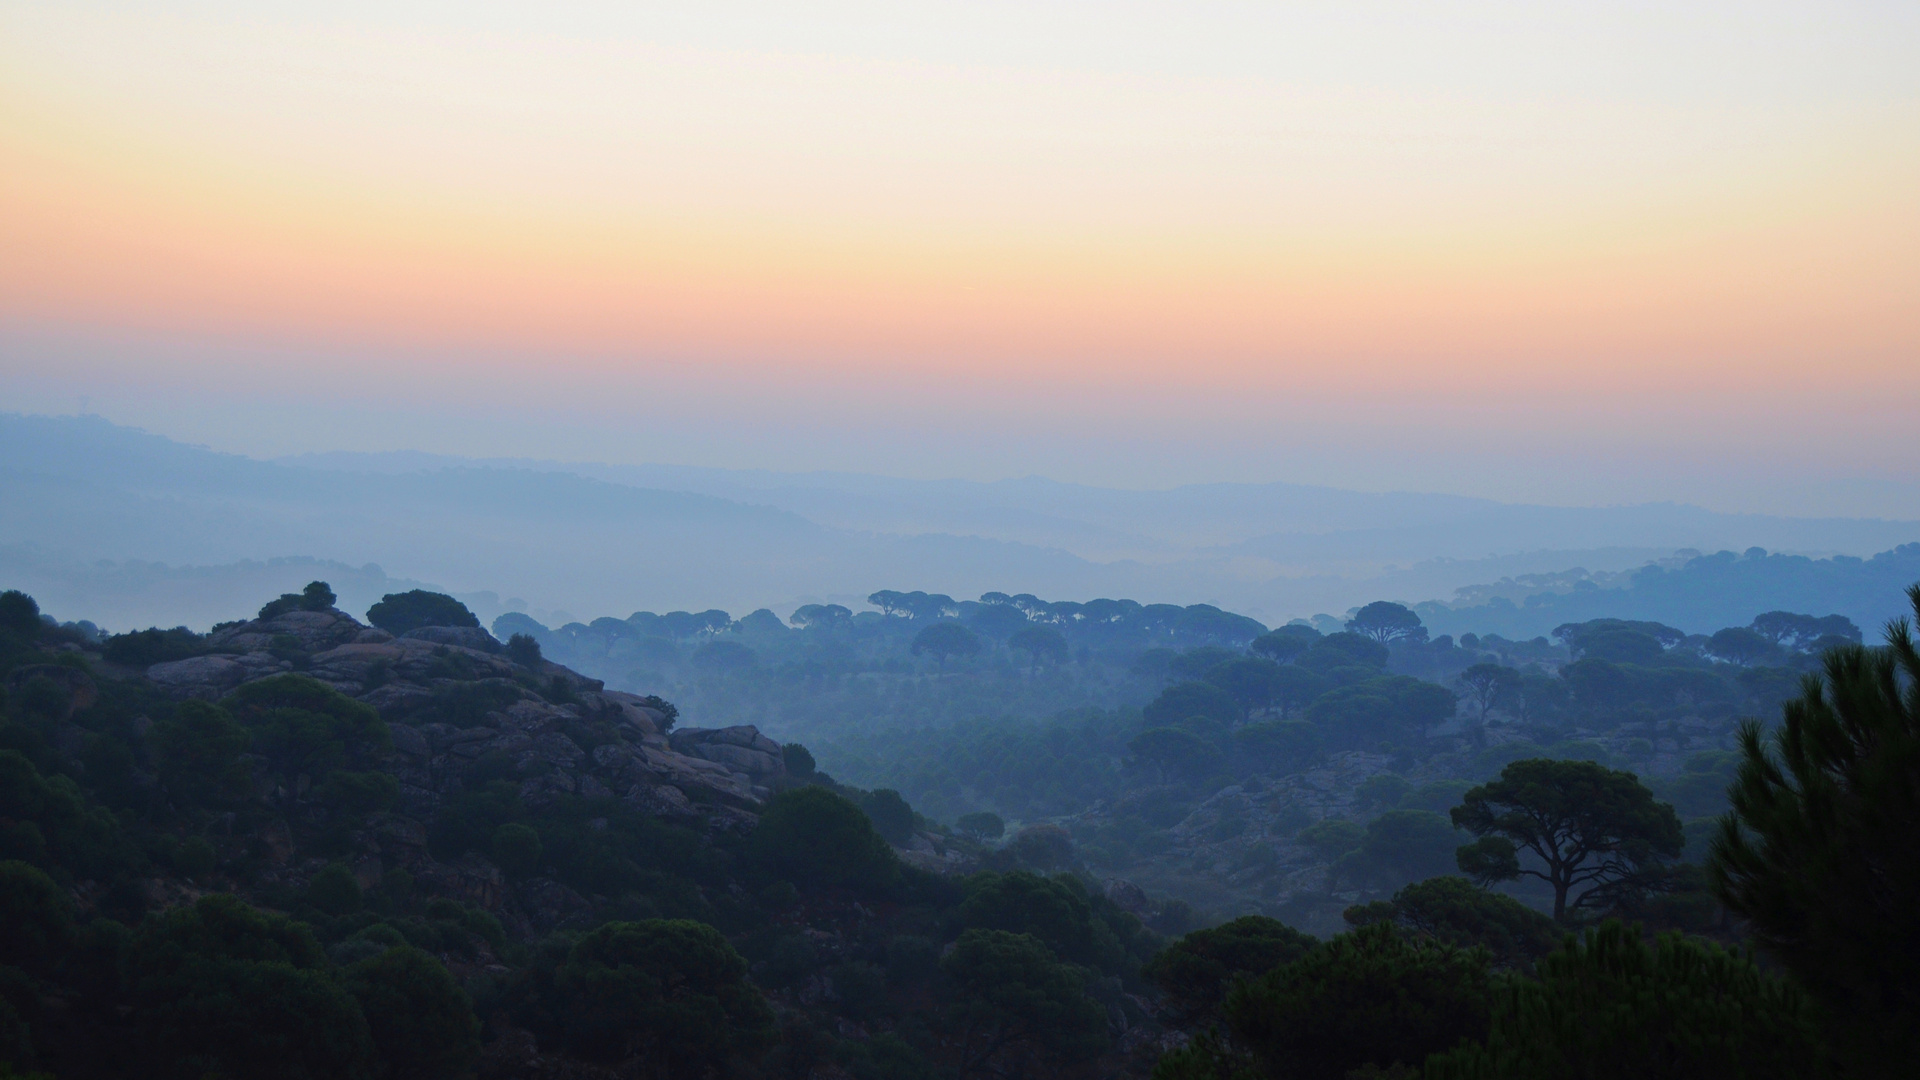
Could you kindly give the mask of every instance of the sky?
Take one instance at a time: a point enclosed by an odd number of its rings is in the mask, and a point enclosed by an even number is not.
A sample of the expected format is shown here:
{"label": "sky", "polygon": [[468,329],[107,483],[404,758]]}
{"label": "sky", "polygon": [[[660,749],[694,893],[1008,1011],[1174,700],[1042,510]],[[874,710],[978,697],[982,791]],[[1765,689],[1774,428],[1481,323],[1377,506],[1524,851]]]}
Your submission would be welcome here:
{"label": "sky", "polygon": [[1920,7],[1907,3],[842,3],[0,2],[0,394],[14,411],[99,414],[194,442],[261,456],[355,448],[999,479],[1030,474],[1120,486],[1267,479],[1580,505],[1670,499],[1768,513],[1920,517]]}

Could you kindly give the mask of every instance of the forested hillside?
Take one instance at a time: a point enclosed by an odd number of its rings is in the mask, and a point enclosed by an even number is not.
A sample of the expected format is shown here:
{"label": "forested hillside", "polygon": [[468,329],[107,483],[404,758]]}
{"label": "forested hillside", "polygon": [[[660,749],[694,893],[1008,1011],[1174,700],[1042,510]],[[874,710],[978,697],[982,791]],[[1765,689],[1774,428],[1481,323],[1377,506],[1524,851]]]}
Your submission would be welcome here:
{"label": "forested hillside", "polygon": [[[1846,617],[1772,612],[1702,638],[1654,623],[1603,619],[1558,627],[1552,639],[1430,638],[1415,611],[1381,601],[1334,632],[1262,625],[1217,609],[877,592],[875,614],[817,605],[779,620],[678,612],[551,631],[502,619],[497,637],[453,597],[419,590],[388,595],[356,620],[316,581],[204,636],[183,629],[104,634],[90,623],[55,624],[22,592],[0,594],[0,904],[0,1075],[36,1069],[60,1077],[499,1077],[721,1076],[875,1080],[987,1076],[1218,1078],[1311,1075],[1499,1076],[1648,1074],[1649,1062],[1686,1062],[1686,1075],[1881,1075],[1907,1052],[1912,975],[1880,972],[1875,1010],[1832,1013],[1866,975],[1818,966],[1772,919],[1784,848],[1749,845],[1784,828],[1748,715],[1777,716],[1805,672],[1865,688],[1920,676],[1920,657],[1862,650]],[[706,725],[686,698],[618,691],[554,658],[597,642],[600,661],[650,663],[715,711],[793,694],[854,703],[877,681],[868,709],[836,727],[831,703],[784,719],[835,741],[777,741],[752,724]],[[986,687],[1011,709],[1041,708],[1103,686],[1117,705],[951,720]],[[1798,981],[1722,950],[1753,931]],[[1911,705],[1893,699],[1876,721],[1920,745]],[[1909,865],[1912,849],[1865,836],[1875,865]],[[1788,703],[1787,725],[1829,723],[1813,698]],[[1856,919],[1819,924],[1837,942],[1886,924]],[[889,698],[934,705],[886,726]],[[1741,827],[1715,825],[1733,780]],[[1902,798],[1904,780],[1881,778],[1872,799]],[[1678,934],[1650,943],[1614,918]]]}
{"label": "forested hillside", "polygon": [[1905,586],[1920,576],[1920,543],[1907,543],[1864,559],[1842,555],[1820,558],[1772,553],[1760,548],[1671,558],[1622,573],[1592,575],[1580,570],[1548,575],[1528,575],[1461,590],[1455,603],[1425,602],[1415,607],[1437,632],[1494,632],[1523,638],[1547,633],[1556,625],[1605,617],[1658,621],[1703,634],[1728,625],[1739,625],[1761,610],[1838,612],[1861,626],[1878,627],[1905,613],[1897,600]]}
{"label": "forested hillside", "polygon": [[[1760,613],[1709,636],[1655,623],[1601,619],[1558,626],[1552,636],[1514,642],[1496,634],[1430,637],[1417,612],[1382,601],[1328,634],[1301,623],[1274,629],[1206,605],[1183,608],[1112,599],[1075,604],[992,592],[973,602],[918,592],[881,591],[860,615],[838,606],[801,607],[786,624],[766,610],[734,620],[725,611],[644,613],[549,629],[520,614],[496,620],[496,635],[528,634],[551,655],[620,686],[660,687],[702,724],[754,723],[781,738],[806,742],[825,770],[856,785],[898,790],[919,810],[945,822],[978,812],[1068,829],[1088,866],[1218,914],[1263,911],[1321,931],[1336,926],[1346,903],[1391,891],[1449,862],[1460,837],[1438,820],[1459,793],[1512,760],[1540,755],[1584,758],[1635,771],[1680,807],[1697,840],[1720,811],[1740,718],[1774,714],[1827,646],[1861,637],[1846,617]],[[1305,827],[1334,818],[1360,829],[1390,811],[1420,812],[1423,831],[1364,873],[1335,869],[1358,842],[1316,842]]]}

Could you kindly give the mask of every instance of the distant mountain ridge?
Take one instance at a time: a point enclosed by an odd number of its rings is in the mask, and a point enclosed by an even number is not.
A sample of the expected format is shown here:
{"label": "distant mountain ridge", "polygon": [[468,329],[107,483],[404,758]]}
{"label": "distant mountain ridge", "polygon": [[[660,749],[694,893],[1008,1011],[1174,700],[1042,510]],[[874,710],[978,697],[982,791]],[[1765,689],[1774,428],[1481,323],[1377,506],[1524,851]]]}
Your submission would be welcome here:
{"label": "distant mountain ridge", "polygon": [[1535,507],[1448,495],[1364,493],[1286,484],[1207,484],[1151,492],[1107,489],[1030,477],[991,483],[658,465],[632,466],[354,451],[269,462],[192,446],[99,419],[0,415],[0,577],[38,581],[51,604],[68,595],[92,617],[137,621],[146,610],[187,608],[100,594],[127,576],[78,570],[99,561],[234,568],[295,557],[366,567],[468,596],[487,589],[542,611],[624,615],[634,610],[790,608],[809,601],[858,605],[877,588],[918,588],[964,597],[990,590],[1219,606],[1272,624],[1385,598],[1417,603],[1505,577],[1583,568],[1598,574],[1626,572],[1685,548],[1867,555],[1920,539],[1920,523],[1730,515],[1671,505],[1600,508]]}

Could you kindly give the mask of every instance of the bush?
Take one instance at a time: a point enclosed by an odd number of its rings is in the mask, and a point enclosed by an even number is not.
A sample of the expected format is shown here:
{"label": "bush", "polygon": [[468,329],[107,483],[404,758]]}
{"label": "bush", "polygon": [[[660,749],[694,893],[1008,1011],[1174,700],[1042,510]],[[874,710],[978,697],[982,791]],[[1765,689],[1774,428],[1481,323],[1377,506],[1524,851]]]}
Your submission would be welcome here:
{"label": "bush", "polygon": [[152,727],[149,737],[162,783],[182,807],[221,806],[244,798],[252,792],[250,767],[242,757],[253,742],[251,733],[219,707],[200,701],[186,701]]}
{"label": "bush", "polygon": [[380,810],[389,809],[397,800],[399,792],[399,781],[390,774],[378,771],[351,772],[344,770],[334,770],[316,791],[319,800],[335,812],[355,818]]}
{"label": "bush", "polygon": [[1404,887],[1389,901],[1380,901],[1347,909],[1345,919],[1354,926],[1389,920],[1412,933],[1462,947],[1480,946],[1487,949],[1496,963],[1508,967],[1525,967],[1552,951],[1563,936],[1557,924],[1548,916],[1502,894],[1494,893],[1457,876],[1440,876]]}
{"label": "bush", "polygon": [[955,827],[964,835],[978,842],[985,843],[1000,839],[1005,834],[1005,824],[999,815],[984,811],[962,815],[955,822]]}
{"label": "bush", "polygon": [[910,806],[898,792],[891,789],[880,789],[869,793],[861,798],[860,806],[873,823],[875,830],[891,844],[903,844],[909,841],[915,832],[917,816]]}
{"label": "bush", "polygon": [[388,594],[367,610],[367,620],[370,624],[397,636],[418,628],[433,626],[456,627],[479,627],[479,620],[464,604],[448,595],[418,589],[398,594]]}
{"label": "bush", "polygon": [[817,764],[814,757],[803,744],[789,743],[783,746],[783,763],[789,775],[802,780],[812,777],[816,770]]}
{"label": "bush", "polygon": [[773,1013],[757,989],[746,981],[747,964],[716,929],[690,920],[655,920],[607,923],[578,940],[554,975],[555,1001],[570,1051],[597,1061],[638,1061],[660,1076],[703,1075],[737,1056],[753,1056],[774,1042]]}
{"label": "bush", "polygon": [[1123,945],[1109,927],[1095,917],[1092,903],[1078,880],[1064,875],[1051,880],[1022,870],[1004,874],[981,874],[969,881],[968,894],[955,913],[960,926],[1031,935],[1063,958],[1111,972],[1119,972],[1128,964]]}
{"label": "bush", "polygon": [[225,700],[238,719],[252,733],[254,750],[265,755],[274,771],[278,773],[289,801],[296,797],[296,779],[302,774],[324,783],[326,775],[356,758],[370,758],[387,750],[391,741],[385,724],[371,707],[351,699],[316,679],[298,674],[282,674],[243,684]]}
{"label": "bush", "polygon": [[1001,1048],[1028,1048],[1056,1065],[1083,1059],[1105,1049],[1107,1038],[1106,1012],[1086,994],[1084,973],[1072,965],[1061,963],[1045,945],[1032,936],[987,929],[971,929],[962,934],[940,965],[954,989],[956,1027],[966,1034],[963,1053],[990,1062]]}
{"label": "bush", "polygon": [[543,662],[541,646],[535,638],[525,633],[515,633],[509,637],[505,649],[506,656],[512,662],[523,667],[536,668]]}
{"label": "bush", "polygon": [[1428,1063],[1427,1076],[1439,1080],[1501,1080],[1550,1076],[1581,1077],[1671,1076],[1699,1080],[1819,1077],[1830,1073],[1809,1001],[1794,985],[1762,973],[1749,959],[1731,954],[1715,945],[1666,934],[1649,947],[1634,929],[1611,920],[1541,961],[1538,980],[1517,980],[1503,986],[1495,997],[1491,1025],[1484,1042],[1437,1056]]}
{"label": "bush", "polygon": [[38,603],[30,596],[17,590],[8,590],[0,594],[0,630],[28,639],[38,636],[42,624]]}
{"label": "bush", "polygon": [[65,958],[74,941],[77,931],[69,898],[44,872],[24,862],[0,860],[0,964],[15,966],[27,972],[44,975]]}
{"label": "bush", "polygon": [[495,862],[505,873],[516,878],[530,875],[537,870],[542,852],[540,835],[532,828],[524,824],[510,823],[496,828],[491,839],[491,850]]}
{"label": "bush", "polygon": [[149,921],[142,928],[133,952],[134,1018],[145,1074],[189,1080],[212,1073],[238,1080],[367,1080],[374,1069],[373,1047],[361,1008],[327,968],[325,955],[306,927],[277,916],[267,916],[229,895],[213,895]]}
{"label": "bush", "polygon": [[309,583],[300,594],[288,593],[262,606],[257,617],[262,620],[270,619],[296,610],[309,611],[325,611],[331,609],[338,598],[326,582],[315,581]]}
{"label": "bush", "polygon": [[1255,977],[1296,960],[1317,945],[1314,939],[1273,918],[1246,915],[1218,927],[1192,932],[1154,956],[1143,971],[1167,996],[1167,1003],[1183,1024],[1197,1024],[1216,1017],[1235,977]]}
{"label": "bush", "polygon": [[1311,1080],[1341,1080],[1362,1066],[1418,1068],[1428,1055],[1486,1034],[1491,986],[1486,953],[1436,942],[1411,940],[1380,923],[1335,937],[1297,960],[1250,982],[1238,983],[1228,995],[1225,1012],[1231,1033],[1272,1073]]}
{"label": "bush", "polygon": [[204,647],[203,639],[184,626],[168,630],[153,628],[111,636],[106,641],[102,649],[103,658],[110,663],[143,668],[158,663],[183,659],[199,654]]}
{"label": "bush", "polygon": [[439,960],[417,948],[401,944],[349,966],[344,973],[344,983],[362,1007],[377,1054],[392,1077],[425,1080],[467,1075],[479,1056],[479,1026],[467,994]]}
{"label": "bush", "polygon": [[667,734],[676,723],[679,712],[677,706],[656,695],[647,695],[638,703],[643,707],[649,708],[661,714],[663,718],[657,725],[660,734]]}
{"label": "bush", "polygon": [[349,869],[335,861],[313,875],[307,890],[307,901],[322,913],[332,916],[341,916],[360,910],[363,904],[363,895],[357,880]]}
{"label": "bush", "polygon": [[808,786],[780,793],[768,802],[748,844],[761,863],[792,880],[865,889],[885,889],[898,880],[900,864],[865,812],[847,800],[822,787]]}

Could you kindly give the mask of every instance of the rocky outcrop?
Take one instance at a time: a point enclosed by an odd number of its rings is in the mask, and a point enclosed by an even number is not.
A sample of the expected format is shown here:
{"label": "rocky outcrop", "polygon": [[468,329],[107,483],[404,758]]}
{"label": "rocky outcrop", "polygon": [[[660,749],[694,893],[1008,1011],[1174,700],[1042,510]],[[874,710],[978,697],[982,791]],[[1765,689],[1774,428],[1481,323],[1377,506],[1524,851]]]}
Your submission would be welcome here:
{"label": "rocky outcrop", "polygon": [[[557,882],[534,878],[513,885],[480,852],[437,858],[428,847],[428,826],[449,798],[502,779],[518,785],[521,801],[536,806],[566,795],[619,800],[647,814],[725,832],[752,829],[761,802],[787,784],[782,747],[750,726],[661,734],[666,718],[639,696],[605,689],[603,683],[547,661],[530,668],[508,661],[499,642],[480,628],[425,627],[396,637],[331,610],[294,612],[224,627],[207,638],[208,654],[150,666],[151,682],[175,697],[216,701],[257,679],[297,670],[373,707],[386,722],[391,750],[379,765],[399,782],[398,802],[356,831],[348,863],[365,885],[394,870],[407,871],[419,891],[477,904],[527,932],[542,933],[579,924],[592,916],[593,903]],[[298,856],[289,817],[262,824],[250,840],[274,881],[299,884],[311,870]],[[277,791],[271,775],[257,778],[267,796]]]}
{"label": "rocky outcrop", "polygon": [[672,749],[682,755],[718,765],[737,777],[743,778],[760,799],[784,782],[786,775],[783,750],[779,743],[762,735],[751,725],[716,729],[685,728],[674,731],[670,738]]}
{"label": "rocky outcrop", "polygon": [[457,646],[488,653],[500,652],[502,644],[486,630],[478,627],[453,627],[429,626],[410,630],[400,635],[402,640],[416,640],[434,644]]}
{"label": "rocky outcrop", "polygon": [[263,652],[235,655],[209,655],[155,664],[147,668],[146,677],[171,696],[184,699],[216,700],[247,681],[293,670],[292,663]]}
{"label": "rocky outcrop", "polygon": [[368,628],[342,611],[330,608],[322,611],[296,610],[271,617],[218,628],[208,636],[207,643],[214,652],[233,653],[260,652],[275,648],[295,648],[307,652],[316,652],[353,641]]}
{"label": "rocky outcrop", "polygon": [[917,833],[903,845],[893,845],[893,850],[901,862],[921,870],[943,875],[965,875],[980,869],[979,860],[966,852],[948,844],[946,838],[933,833]]}

